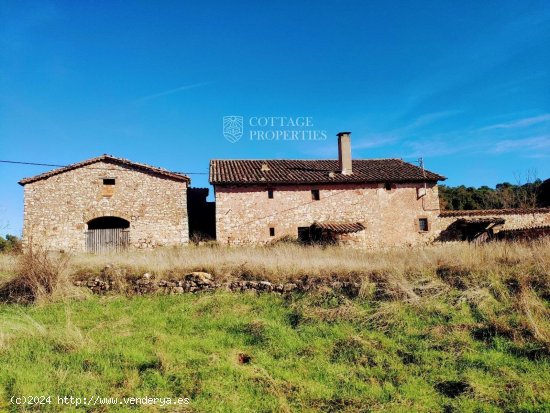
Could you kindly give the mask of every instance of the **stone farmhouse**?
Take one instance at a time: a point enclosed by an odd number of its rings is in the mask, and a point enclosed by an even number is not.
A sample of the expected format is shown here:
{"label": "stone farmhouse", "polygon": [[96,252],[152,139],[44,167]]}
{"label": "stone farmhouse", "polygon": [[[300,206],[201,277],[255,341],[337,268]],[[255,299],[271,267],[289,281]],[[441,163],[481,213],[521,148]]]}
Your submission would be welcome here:
{"label": "stone farmhouse", "polygon": [[520,228],[536,228],[536,234],[550,233],[550,209],[475,211],[440,211],[437,183],[446,178],[399,159],[354,160],[351,155],[351,138],[349,132],[340,132],[338,136],[338,160],[210,160],[210,181],[215,191],[217,241],[229,244],[266,243],[286,236],[306,242],[332,241],[366,248],[405,245],[417,245],[437,241],[480,240]]}
{"label": "stone farmhouse", "polygon": [[430,241],[436,237],[433,227],[440,213],[437,182],[446,178],[398,159],[352,160],[350,132],[338,133],[338,160],[211,160],[210,165],[210,181],[215,191],[217,241],[228,244],[265,243],[283,236],[297,238],[305,242],[331,240],[355,245],[370,246],[413,245]]}
{"label": "stone farmhouse", "polygon": [[438,185],[445,177],[399,159],[352,159],[350,132],[338,133],[338,160],[211,160],[209,176],[215,192],[215,202],[207,202],[208,188],[190,188],[190,179],[186,175],[108,155],[104,155],[21,180],[20,184],[24,186],[24,219],[23,240],[25,244],[38,243],[54,250],[100,252],[186,244],[190,241],[212,238],[223,244],[265,244],[284,238],[297,239],[305,243],[318,242],[334,242],[361,248],[418,245],[439,241],[482,240],[489,238],[512,239],[550,234],[550,209],[463,211],[440,211]]}
{"label": "stone farmhouse", "polygon": [[57,250],[98,252],[123,249],[129,246],[144,248],[166,245],[179,245],[189,242],[188,225],[187,191],[191,180],[186,176],[159,168],[105,155],[47,172],[30,178],[22,179],[19,183],[24,186],[24,218],[23,243],[38,243]]}

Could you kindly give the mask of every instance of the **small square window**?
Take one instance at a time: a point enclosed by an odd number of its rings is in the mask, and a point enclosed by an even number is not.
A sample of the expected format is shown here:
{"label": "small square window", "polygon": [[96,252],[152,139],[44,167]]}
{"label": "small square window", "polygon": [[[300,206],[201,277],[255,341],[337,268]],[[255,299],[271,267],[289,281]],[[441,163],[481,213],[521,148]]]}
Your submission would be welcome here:
{"label": "small square window", "polygon": [[273,189],[268,189],[268,197],[269,199],[273,199],[274,197],[274,193]]}
{"label": "small square window", "polygon": [[387,181],[384,185],[386,191],[391,191],[392,189],[392,183],[388,182]]}
{"label": "small square window", "polygon": [[311,192],[312,200],[316,201],[320,200],[320,191],[317,189],[312,189]]}
{"label": "small square window", "polygon": [[103,179],[103,185],[107,185],[111,186],[115,185],[115,179],[113,178],[107,178]]}
{"label": "small square window", "polygon": [[269,233],[271,237],[275,236],[275,229],[274,227],[270,227],[269,229]]}
{"label": "small square window", "polygon": [[423,232],[427,232],[429,229],[428,219],[426,218],[419,218],[418,223],[419,231]]}

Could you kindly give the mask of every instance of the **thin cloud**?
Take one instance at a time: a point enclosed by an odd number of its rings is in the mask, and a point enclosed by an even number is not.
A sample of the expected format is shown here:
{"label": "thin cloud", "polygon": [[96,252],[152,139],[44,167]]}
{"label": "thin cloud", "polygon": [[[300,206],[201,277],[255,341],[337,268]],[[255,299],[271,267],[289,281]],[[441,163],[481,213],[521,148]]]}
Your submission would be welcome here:
{"label": "thin cloud", "polygon": [[377,147],[392,144],[401,139],[396,136],[388,136],[380,135],[378,136],[373,136],[368,138],[364,138],[353,144],[353,149],[365,149]]}
{"label": "thin cloud", "polygon": [[545,122],[550,121],[550,114],[544,114],[538,116],[525,118],[506,123],[501,123],[488,126],[480,129],[479,131],[484,131],[498,129],[507,129],[528,127],[534,125]]}
{"label": "thin cloud", "polygon": [[175,88],[146,96],[137,99],[134,101],[140,103],[152,100],[161,97],[174,94],[188,90],[197,88],[205,86],[211,84],[211,82],[202,82],[197,84],[186,85]]}
{"label": "thin cloud", "polygon": [[409,147],[409,151],[404,158],[433,157],[446,156],[473,149],[473,145],[458,145],[455,143],[442,140],[429,140],[431,141],[413,142],[405,145]]}
{"label": "thin cloud", "polygon": [[[352,151],[360,151],[366,149],[374,148],[394,144],[399,141],[399,137],[387,135],[376,135],[365,138],[361,138],[354,140],[352,137]],[[303,151],[309,154],[314,154],[318,156],[326,156],[330,158],[333,158],[337,156],[337,147],[334,140],[329,142],[331,143],[315,148],[306,148],[308,149]]]}
{"label": "thin cloud", "polygon": [[453,116],[462,112],[457,110],[451,110],[445,111],[424,114],[418,117],[411,122],[383,133],[360,139],[358,142],[353,144],[354,148],[361,149],[365,149],[382,146],[395,143],[407,139],[409,134],[415,131],[431,124],[439,120]]}
{"label": "thin cloud", "polygon": [[[374,134],[366,137],[352,138],[352,150],[362,150],[387,146],[395,145],[407,139],[415,131],[431,124],[441,119],[450,117],[462,112],[458,110],[450,110],[423,114],[405,125],[383,132]],[[336,150],[335,146],[331,145],[326,145],[313,150],[313,153],[321,156],[330,155],[334,155]],[[454,148],[453,144],[450,148]]]}
{"label": "thin cloud", "polygon": [[402,131],[409,130],[413,130],[420,127],[428,125],[438,120],[446,118],[451,117],[462,112],[463,111],[457,110],[447,110],[449,111],[444,111],[425,114],[421,116],[416,119],[411,123],[401,128],[396,129]]}
{"label": "thin cloud", "polygon": [[529,151],[536,151],[536,155],[542,155],[546,151],[550,150],[550,135],[544,135],[542,136],[538,136],[521,139],[509,140],[504,140],[497,142],[494,148],[493,152],[498,153],[504,153],[521,150],[522,152]]}
{"label": "thin cloud", "polygon": [[464,141],[458,144],[458,138],[453,140],[433,138],[433,139],[408,143],[407,146],[412,150],[406,155],[409,157],[431,157],[446,156],[465,152],[490,155],[499,155],[513,152],[517,153],[521,152],[521,155],[532,158],[547,158],[550,154],[550,135],[542,135],[519,139],[508,139],[495,142],[485,141]]}
{"label": "thin cloud", "polygon": [[[519,15],[505,24],[500,24],[497,30],[491,30],[479,35],[475,42],[464,42],[462,45],[458,44],[430,60],[421,75],[412,81],[402,89],[405,95],[402,99],[402,114],[410,113],[416,108],[421,107],[432,99],[442,96],[448,96],[467,87],[492,73],[495,68],[514,58],[529,47],[533,47],[539,35],[544,39],[546,34],[550,17],[550,9],[542,9]],[[469,91],[470,97],[481,95],[485,96],[489,91],[491,84],[487,84],[482,87]],[[503,89],[499,87],[492,92],[499,93]],[[531,73],[528,79],[532,80]]]}

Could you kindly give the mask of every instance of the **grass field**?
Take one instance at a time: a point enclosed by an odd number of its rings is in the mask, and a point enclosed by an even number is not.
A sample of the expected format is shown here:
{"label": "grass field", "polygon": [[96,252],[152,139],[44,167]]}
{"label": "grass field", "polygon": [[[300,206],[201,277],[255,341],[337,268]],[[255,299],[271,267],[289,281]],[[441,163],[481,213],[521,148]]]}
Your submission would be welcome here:
{"label": "grass field", "polygon": [[[289,244],[264,247],[191,246],[180,248],[160,248],[154,250],[101,255],[79,254],[71,256],[67,270],[70,275],[97,274],[107,264],[126,269],[129,274],[140,275],[147,271],[160,276],[191,271],[205,271],[215,275],[218,279],[244,277],[278,282],[305,276],[314,277],[363,277],[375,271],[402,275],[406,273],[424,274],[431,277],[437,268],[443,266],[459,266],[476,273],[499,272],[512,267],[530,271],[533,267],[543,272],[550,272],[550,241],[527,244],[492,243],[477,246],[466,243],[452,243],[416,248],[397,248],[382,250],[363,250],[334,247],[305,247]],[[17,259],[9,254],[0,254],[0,279],[14,273]]]}
{"label": "grass field", "polygon": [[[325,288],[302,295],[212,293],[141,297],[81,295],[79,299],[64,298],[62,294],[29,306],[0,303],[0,411],[190,411],[265,412],[276,411],[347,412],[539,412],[550,411],[550,301],[550,248],[548,243],[524,245],[454,246],[397,252],[361,252],[338,249],[302,249],[292,246],[252,250],[202,248],[115,257],[74,257],[67,270],[71,274],[94,270],[109,262],[137,273],[147,270],[158,273],[194,269],[210,270],[216,277],[245,276],[280,280],[304,276],[306,269],[311,276],[337,276],[361,278],[363,285],[360,296],[351,298]],[[12,395],[28,395],[124,397],[189,397],[189,405],[174,407],[83,406],[64,409],[55,404],[23,409],[8,402]],[[17,270],[11,257],[0,258],[0,270],[7,278]]]}

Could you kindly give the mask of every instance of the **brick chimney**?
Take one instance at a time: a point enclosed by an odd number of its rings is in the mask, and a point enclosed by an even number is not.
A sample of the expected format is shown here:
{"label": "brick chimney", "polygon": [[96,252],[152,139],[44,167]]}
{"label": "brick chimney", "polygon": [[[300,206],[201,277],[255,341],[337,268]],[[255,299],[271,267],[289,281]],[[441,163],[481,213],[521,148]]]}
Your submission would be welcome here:
{"label": "brick chimney", "polygon": [[338,146],[339,166],[340,170],[343,175],[349,175],[353,173],[352,170],[351,145],[351,138],[350,136],[351,132],[341,132],[337,134],[338,138]]}

